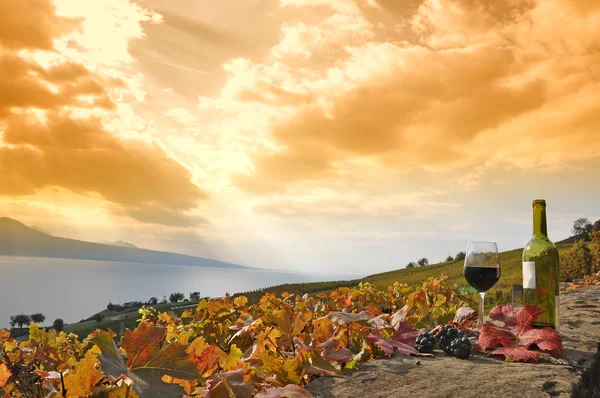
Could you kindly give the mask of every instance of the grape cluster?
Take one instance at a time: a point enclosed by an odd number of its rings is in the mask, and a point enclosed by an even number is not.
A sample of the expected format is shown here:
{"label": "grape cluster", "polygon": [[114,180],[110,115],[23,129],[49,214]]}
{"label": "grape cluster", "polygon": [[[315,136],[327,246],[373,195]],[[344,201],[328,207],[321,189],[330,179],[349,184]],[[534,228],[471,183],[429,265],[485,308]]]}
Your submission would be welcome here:
{"label": "grape cluster", "polygon": [[430,332],[425,331],[425,332],[420,333],[416,340],[414,346],[417,351],[421,353],[432,353],[435,346],[437,342],[434,336],[429,333]]}
{"label": "grape cluster", "polygon": [[464,333],[459,331],[454,327],[450,325],[446,325],[441,327],[436,336],[437,341],[441,349],[448,355],[461,359],[467,359],[470,355],[472,347],[468,338]]}
{"label": "grape cluster", "polygon": [[444,325],[439,331],[436,336],[438,342],[440,347],[445,353],[449,354],[450,346],[452,342],[458,335],[458,330],[454,327],[450,325]]}
{"label": "grape cluster", "polygon": [[471,344],[467,336],[462,335],[459,331],[459,336],[452,340],[449,351],[450,355],[460,359],[467,359],[471,352]]}

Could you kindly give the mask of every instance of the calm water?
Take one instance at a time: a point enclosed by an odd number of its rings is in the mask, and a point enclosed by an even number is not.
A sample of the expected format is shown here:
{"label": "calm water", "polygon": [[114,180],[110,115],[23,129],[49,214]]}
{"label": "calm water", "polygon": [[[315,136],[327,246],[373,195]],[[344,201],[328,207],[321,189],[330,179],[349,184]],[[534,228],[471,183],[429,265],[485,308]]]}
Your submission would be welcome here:
{"label": "calm water", "polygon": [[160,300],[174,292],[183,292],[187,298],[190,292],[198,291],[204,296],[216,297],[223,296],[227,291],[231,294],[286,283],[348,279],[357,276],[347,275],[315,275],[257,270],[237,270],[184,266],[110,262],[66,259],[0,256],[0,328],[8,327],[11,315],[23,313],[28,314],[40,312],[47,316],[44,325],[51,325],[55,318],[61,318],[67,323],[76,322],[104,309],[109,302],[121,304],[130,301],[146,301],[153,296]]}

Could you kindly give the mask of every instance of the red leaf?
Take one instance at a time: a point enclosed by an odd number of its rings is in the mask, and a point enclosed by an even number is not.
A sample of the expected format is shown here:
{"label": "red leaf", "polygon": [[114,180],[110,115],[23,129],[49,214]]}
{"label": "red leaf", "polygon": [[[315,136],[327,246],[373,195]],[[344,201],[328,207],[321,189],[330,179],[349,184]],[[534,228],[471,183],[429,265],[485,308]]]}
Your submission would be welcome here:
{"label": "red leaf", "polygon": [[243,381],[243,370],[239,369],[234,371],[220,373],[212,376],[207,379],[206,386],[209,392],[208,396],[211,398],[227,398],[231,397],[242,398],[250,398],[254,395],[255,391],[251,384]]}
{"label": "red leaf", "polygon": [[323,349],[322,354],[323,359],[333,361],[340,363],[345,363],[351,360],[354,355],[351,351],[346,348],[341,348],[338,350],[334,350],[339,346],[339,342],[335,339],[331,339],[319,345],[318,347]]}
{"label": "red leaf", "polygon": [[537,307],[527,305],[515,312],[512,306],[510,304],[503,306],[497,306],[490,311],[490,318],[505,323],[501,328],[489,322],[481,328],[479,339],[475,347],[476,350],[483,351],[501,346],[493,351],[488,355],[498,355],[503,356],[509,361],[521,361],[526,362],[537,361],[540,352],[529,350],[531,346],[536,346],[539,350],[547,352],[556,357],[561,357],[563,353],[563,347],[560,334],[550,327],[534,328],[532,323],[543,311]]}
{"label": "red leaf", "polygon": [[509,330],[505,328],[495,326],[491,323],[487,323],[481,328],[479,337],[475,349],[479,351],[485,351],[500,345],[505,347],[513,345],[515,340],[515,335]]}
{"label": "red leaf", "polygon": [[396,325],[394,334],[391,339],[385,338],[377,331],[371,332],[368,336],[368,341],[376,345],[383,350],[388,357],[391,357],[395,348],[398,353],[408,356],[412,355],[423,356],[434,356],[431,354],[419,353],[414,347],[414,343],[418,334],[411,325],[404,322],[401,322]]}
{"label": "red leaf", "polygon": [[539,352],[526,349],[527,348],[519,347],[515,347],[507,348],[505,347],[496,349],[488,355],[493,356],[505,356],[506,360],[518,362],[537,362],[539,356]]}

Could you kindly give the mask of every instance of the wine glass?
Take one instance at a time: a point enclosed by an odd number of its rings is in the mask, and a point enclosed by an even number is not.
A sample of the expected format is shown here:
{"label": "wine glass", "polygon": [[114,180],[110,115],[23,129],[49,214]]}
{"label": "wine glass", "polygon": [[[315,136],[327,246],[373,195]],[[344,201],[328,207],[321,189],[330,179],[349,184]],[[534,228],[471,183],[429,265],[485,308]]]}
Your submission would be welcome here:
{"label": "wine glass", "polygon": [[464,276],[467,282],[478,291],[481,298],[480,303],[478,328],[483,327],[484,307],[484,297],[486,292],[497,283],[500,278],[500,265],[497,246],[496,242],[469,242],[467,248],[464,265]]}

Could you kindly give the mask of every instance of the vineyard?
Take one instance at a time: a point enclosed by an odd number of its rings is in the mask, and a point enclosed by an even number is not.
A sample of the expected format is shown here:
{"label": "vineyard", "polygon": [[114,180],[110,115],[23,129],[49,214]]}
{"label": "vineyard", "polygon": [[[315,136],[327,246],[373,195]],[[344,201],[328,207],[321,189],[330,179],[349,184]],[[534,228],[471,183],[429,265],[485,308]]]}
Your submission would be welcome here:
{"label": "vineyard", "polygon": [[[29,341],[16,342],[7,330],[0,330],[0,389],[9,397],[209,397],[311,397],[310,393],[302,387],[315,378],[336,376],[364,361],[396,352],[401,355],[433,355],[416,349],[417,329],[441,330],[439,325],[451,324],[466,333],[473,342],[477,342],[477,332],[469,329],[468,316],[463,324],[455,316],[461,307],[474,307],[473,296],[442,276],[428,280],[416,288],[396,283],[382,291],[367,282],[355,288],[342,287],[328,294],[318,294],[313,297],[288,294],[266,294],[252,306],[245,296],[200,301],[196,309],[186,310],[179,317],[172,312],[159,313],[151,307],[140,308],[139,325],[133,330],[127,330],[117,343],[113,331],[96,330],[81,341],[76,335],[41,330],[36,324],[30,326]],[[536,360],[537,354],[527,353],[531,341],[557,357],[563,349],[558,336],[549,332],[539,335],[520,320],[536,318],[534,313],[515,313],[507,306],[499,307],[493,311],[508,327],[515,326],[515,333],[493,327],[483,330],[475,349],[486,350],[514,360]]]}

